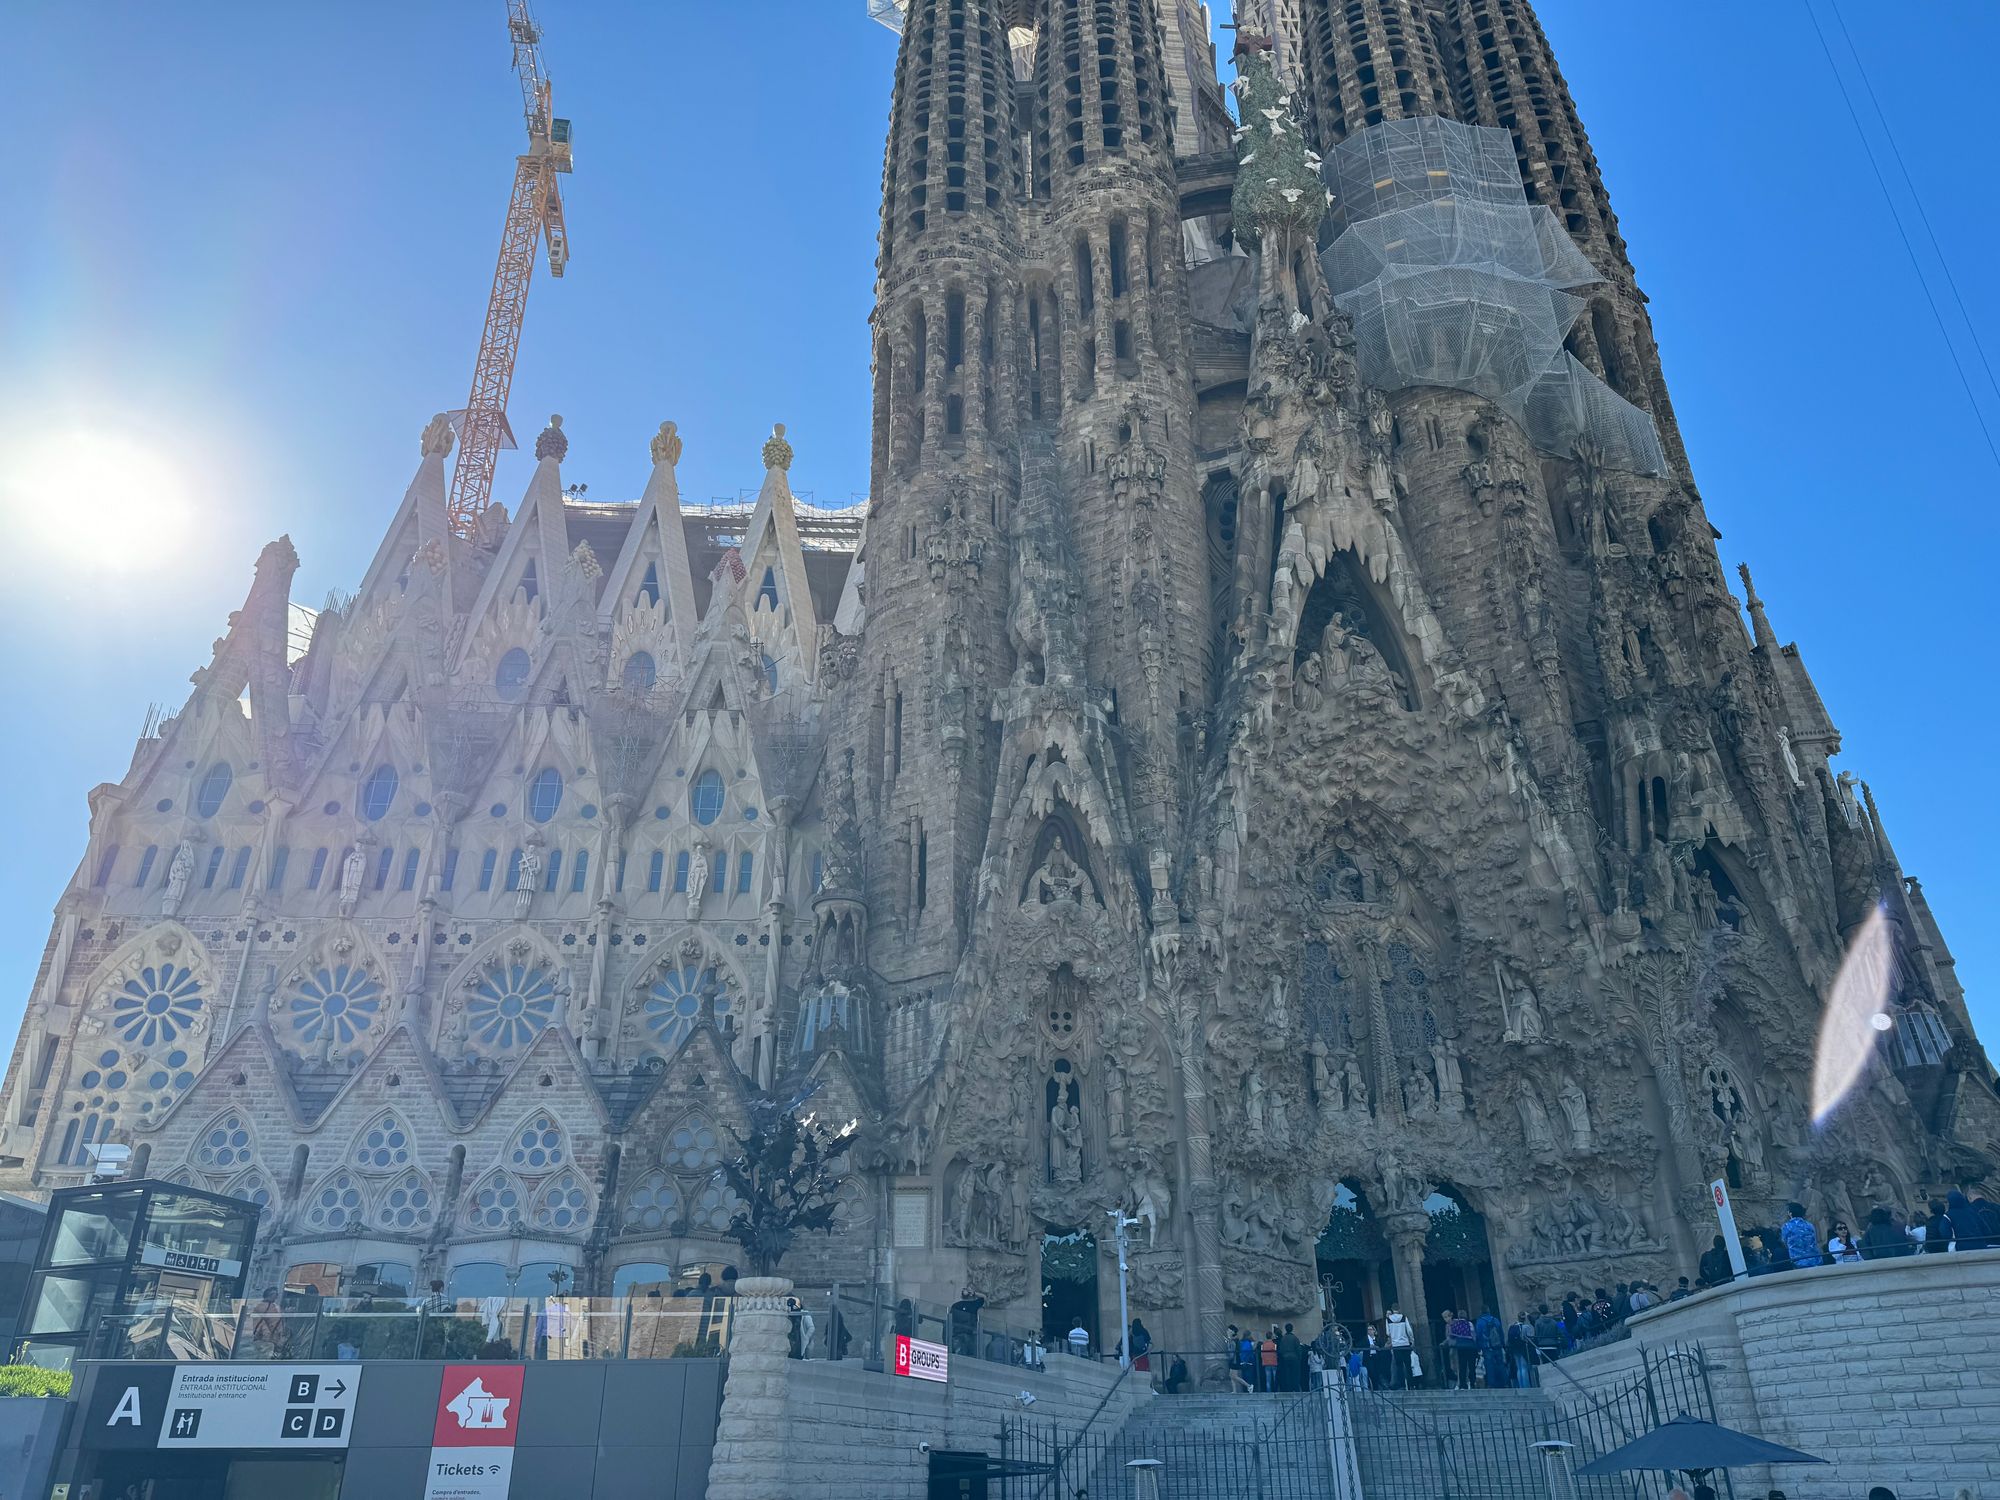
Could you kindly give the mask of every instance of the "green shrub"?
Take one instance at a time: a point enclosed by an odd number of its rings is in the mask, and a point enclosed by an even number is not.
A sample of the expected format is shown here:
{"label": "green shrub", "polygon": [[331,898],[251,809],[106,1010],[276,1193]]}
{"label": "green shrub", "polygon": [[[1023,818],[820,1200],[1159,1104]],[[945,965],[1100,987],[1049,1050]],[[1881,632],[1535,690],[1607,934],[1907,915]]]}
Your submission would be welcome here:
{"label": "green shrub", "polygon": [[72,1376],[70,1371],[15,1364],[0,1366],[0,1396],[42,1397],[67,1398],[71,1392]]}

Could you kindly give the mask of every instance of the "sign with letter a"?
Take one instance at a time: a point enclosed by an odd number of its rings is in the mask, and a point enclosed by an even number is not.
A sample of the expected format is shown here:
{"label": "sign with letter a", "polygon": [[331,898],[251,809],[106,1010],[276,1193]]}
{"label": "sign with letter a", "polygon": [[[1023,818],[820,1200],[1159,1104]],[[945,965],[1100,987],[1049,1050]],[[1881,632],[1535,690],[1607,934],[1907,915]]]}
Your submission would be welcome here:
{"label": "sign with letter a", "polygon": [[526,1368],[518,1365],[452,1365],[444,1370],[434,1428],[433,1447],[424,1496],[426,1500],[507,1500]]}

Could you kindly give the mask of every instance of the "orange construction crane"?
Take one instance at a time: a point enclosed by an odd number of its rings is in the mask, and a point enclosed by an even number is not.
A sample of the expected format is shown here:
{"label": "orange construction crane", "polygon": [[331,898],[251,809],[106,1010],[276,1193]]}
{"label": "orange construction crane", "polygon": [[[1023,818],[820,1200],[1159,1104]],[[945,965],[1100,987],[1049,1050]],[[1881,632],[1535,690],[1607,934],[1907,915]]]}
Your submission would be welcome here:
{"label": "orange construction crane", "polygon": [[450,523],[457,535],[471,536],[488,504],[499,450],[515,447],[506,411],[539,239],[546,238],[550,274],[562,277],[568,258],[568,243],[557,174],[571,171],[571,121],[552,115],[550,82],[543,71],[538,49],[541,34],[524,0],[509,0],[509,25],[514,67],[521,85],[530,150],[519,157],[469,398],[461,417],[459,450],[447,500]]}

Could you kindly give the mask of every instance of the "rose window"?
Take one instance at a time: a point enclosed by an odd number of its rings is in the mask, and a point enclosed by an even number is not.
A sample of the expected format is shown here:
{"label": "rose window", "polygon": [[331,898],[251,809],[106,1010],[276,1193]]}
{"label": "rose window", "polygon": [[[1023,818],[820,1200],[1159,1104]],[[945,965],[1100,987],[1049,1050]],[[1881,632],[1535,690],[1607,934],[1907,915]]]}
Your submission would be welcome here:
{"label": "rose window", "polygon": [[203,987],[189,968],[166,963],[145,967],[113,996],[111,1025],[127,1041],[143,1046],[173,1041],[191,1028],[203,1002]]}
{"label": "rose window", "polygon": [[399,1178],[384,1192],[376,1215],[383,1228],[411,1230],[428,1227],[435,1214],[435,1200],[432,1191],[419,1174],[413,1171]]}
{"label": "rose window", "polygon": [[513,1165],[530,1173],[546,1171],[562,1165],[565,1155],[560,1128],[550,1115],[538,1114],[525,1125],[516,1139],[512,1154]]}
{"label": "rose window", "polygon": [[509,963],[494,965],[475,980],[465,1003],[468,1034],[480,1045],[503,1051],[527,1045],[554,1019],[557,996],[555,979],[551,970],[541,964]]}
{"label": "rose window", "polygon": [[663,972],[651,987],[643,1008],[645,1023],[653,1033],[662,1051],[671,1052],[690,1033],[701,1014],[704,998],[712,996],[714,1014],[719,1022],[730,1013],[731,1005],[727,990],[718,983],[713,969],[689,964]]}
{"label": "rose window", "polygon": [[646,1177],[627,1199],[623,1219],[623,1228],[629,1231],[660,1232],[669,1230],[678,1222],[683,1210],[683,1197],[678,1185],[661,1174],[655,1173]]}
{"label": "rose window", "polygon": [[676,1127],[670,1135],[664,1155],[666,1165],[670,1170],[709,1173],[721,1162],[721,1153],[718,1139],[714,1129],[697,1115]]}
{"label": "rose window", "polygon": [[467,1213],[468,1220],[474,1227],[495,1230],[505,1230],[518,1215],[521,1205],[520,1193],[515,1185],[504,1179],[494,1179],[480,1187],[475,1193]]}
{"label": "rose window", "polygon": [[206,1171],[220,1172],[241,1168],[251,1160],[250,1137],[246,1123],[237,1112],[231,1111],[214,1122],[200,1138],[194,1153],[196,1163]]}
{"label": "rose window", "polygon": [[309,1201],[305,1217],[310,1227],[330,1231],[341,1230],[360,1222],[363,1198],[359,1183],[343,1170],[320,1186]]}
{"label": "rose window", "polygon": [[303,1042],[311,1044],[326,1040],[339,1045],[349,1045],[375,1024],[382,1008],[384,988],[363,966],[341,962],[317,967],[300,982],[289,1002],[289,1024]]}
{"label": "rose window", "polygon": [[588,1221],[589,1196],[575,1173],[566,1170],[550,1182],[544,1190],[534,1214],[534,1224],[539,1228],[563,1231],[580,1228]]}

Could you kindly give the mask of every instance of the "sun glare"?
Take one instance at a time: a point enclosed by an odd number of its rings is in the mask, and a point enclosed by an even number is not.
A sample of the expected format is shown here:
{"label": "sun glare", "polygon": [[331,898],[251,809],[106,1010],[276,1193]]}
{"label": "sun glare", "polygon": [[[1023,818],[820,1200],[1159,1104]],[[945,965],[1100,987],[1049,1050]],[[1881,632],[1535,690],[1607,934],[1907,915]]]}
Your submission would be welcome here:
{"label": "sun glare", "polygon": [[22,444],[0,467],[0,496],[21,533],[30,536],[50,560],[94,570],[129,572],[156,565],[178,553],[186,540],[191,501],[184,472],[158,448],[125,433],[78,427],[59,430]]}

